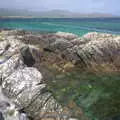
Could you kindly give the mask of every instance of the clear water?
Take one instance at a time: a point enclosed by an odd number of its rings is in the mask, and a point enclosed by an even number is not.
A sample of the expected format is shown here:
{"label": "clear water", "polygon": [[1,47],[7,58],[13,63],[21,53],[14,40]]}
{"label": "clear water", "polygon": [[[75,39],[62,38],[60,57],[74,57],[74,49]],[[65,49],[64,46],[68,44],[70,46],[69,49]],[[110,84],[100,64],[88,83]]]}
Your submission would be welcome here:
{"label": "clear water", "polygon": [[[72,111],[73,115],[74,116],[81,120],[119,120],[118,118],[114,119],[109,119],[112,118],[119,116],[120,119],[120,87],[119,89],[120,81],[120,74],[113,74],[109,75],[109,74],[104,75],[96,74],[89,74],[73,71],[73,72],[62,74],[57,75],[55,78],[56,79],[48,80],[47,86],[48,84],[48,89],[52,92],[55,97],[64,107],[68,107]],[[87,117],[87,119],[82,119],[83,116]],[[82,114],[79,113],[82,111]]]}
{"label": "clear water", "polygon": [[120,34],[120,18],[82,18],[78,19],[62,18],[57,19],[53,18],[42,18],[24,19],[16,19],[11,18],[7,19],[0,19],[0,28],[20,29],[35,31],[39,31],[54,32],[61,31],[65,32],[69,32],[74,33],[78,35],[82,35],[89,32],[104,32],[116,34]]}

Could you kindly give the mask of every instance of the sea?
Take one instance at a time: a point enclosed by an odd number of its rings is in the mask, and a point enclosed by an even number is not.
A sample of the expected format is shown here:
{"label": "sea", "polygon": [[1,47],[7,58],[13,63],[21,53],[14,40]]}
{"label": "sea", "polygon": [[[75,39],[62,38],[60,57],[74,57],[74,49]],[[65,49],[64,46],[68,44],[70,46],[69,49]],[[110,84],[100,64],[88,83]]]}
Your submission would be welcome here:
{"label": "sea", "polygon": [[1,18],[0,21],[0,28],[9,29],[20,29],[32,31],[43,32],[59,32],[57,31],[68,32],[73,33],[81,36],[89,32],[98,32],[107,33],[116,34],[120,34],[120,18]]}

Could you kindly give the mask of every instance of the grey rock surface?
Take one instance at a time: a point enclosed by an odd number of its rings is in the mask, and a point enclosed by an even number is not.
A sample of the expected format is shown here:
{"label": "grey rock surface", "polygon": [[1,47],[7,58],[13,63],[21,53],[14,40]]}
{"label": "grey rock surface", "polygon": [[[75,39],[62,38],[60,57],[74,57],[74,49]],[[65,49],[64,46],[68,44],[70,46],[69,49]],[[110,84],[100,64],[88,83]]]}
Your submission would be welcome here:
{"label": "grey rock surface", "polygon": [[[48,118],[59,120],[66,120],[68,119],[70,115],[66,114],[63,115],[63,111],[62,107],[55,99],[52,95],[46,88],[46,84],[44,83],[42,74],[35,68],[26,64],[25,59],[28,61],[32,59],[33,60],[35,56],[34,52],[39,50],[35,47],[30,45],[27,45],[16,39],[12,32],[13,31],[9,32],[4,32],[4,40],[0,42],[0,46],[1,54],[0,56],[5,58],[5,61],[4,58],[2,63],[1,61],[0,68],[0,74],[1,82],[2,92],[9,102],[10,101],[15,105],[14,110],[16,109],[15,114],[18,114],[15,117],[11,116],[13,117],[8,116],[6,120],[23,120],[25,116],[26,115],[20,114],[23,116],[20,116],[19,110],[23,110],[30,117],[34,118],[34,120],[38,120],[50,117]],[[5,50],[5,47],[8,42],[9,44],[9,48]],[[26,54],[28,55],[26,58]]]}
{"label": "grey rock surface", "polygon": [[[28,116],[32,117],[36,120],[48,118],[59,120],[67,120],[71,117],[68,113],[64,113],[62,107],[56,100],[52,95],[46,88],[46,83],[45,83],[43,74],[35,68],[34,69],[33,65],[41,55],[38,48],[42,48],[45,50],[59,54],[64,58],[68,60],[74,60],[79,61],[79,64],[84,64],[84,67],[92,66],[91,65],[92,62],[97,64],[106,63],[112,63],[116,61],[120,54],[120,35],[114,35],[102,33],[89,33],[83,36],[84,37],[79,37],[73,34],[66,33],[60,32],[56,33],[38,34],[34,34],[30,32],[14,31],[2,31],[3,37],[0,43],[0,80],[3,92],[6,97],[13,103],[17,106],[18,110],[23,110]],[[118,63],[119,61],[120,59],[118,59]],[[30,64],[28,65],[28,61]]]}
{"label": "grey rock surface", "polygon": [[90,65],[92,61],[93,62],[98,64],[103,63],[111,63],[117,58],[115,57],[120,55],[120,36],[110,35],[110,34],[94,33],[89,33],[83,37],[87,38],[85,39],[90,39],[90,41],[86,44],[84,45],[82,49],[78,49],[80,48],[78,47],[77,53],[82,60],[83,60],[85,64],[86,62],[86,65]]}

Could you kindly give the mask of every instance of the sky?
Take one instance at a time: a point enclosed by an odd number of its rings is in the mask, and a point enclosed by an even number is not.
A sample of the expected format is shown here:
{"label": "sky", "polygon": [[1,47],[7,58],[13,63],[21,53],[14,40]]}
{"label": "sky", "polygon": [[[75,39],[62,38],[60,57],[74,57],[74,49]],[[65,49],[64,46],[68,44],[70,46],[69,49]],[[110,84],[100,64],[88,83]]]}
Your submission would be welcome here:
{"label": "sky", "polygon": [[25,9],[35,11],[42,11],[58,9],[62,10],[66,10],[75,12],[86,13],[108,13],[118,15],[120,15],[120,0],[0,0],[0,8],[6,8]]}

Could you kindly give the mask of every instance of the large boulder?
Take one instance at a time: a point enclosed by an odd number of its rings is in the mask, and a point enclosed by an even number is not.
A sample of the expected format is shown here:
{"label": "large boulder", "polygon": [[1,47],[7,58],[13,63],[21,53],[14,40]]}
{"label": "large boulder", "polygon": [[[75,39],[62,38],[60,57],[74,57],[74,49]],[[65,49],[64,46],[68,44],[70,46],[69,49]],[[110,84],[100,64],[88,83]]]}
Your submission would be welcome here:
{"label": "large boulder", "polygon": [[109,34],[95,33],[89,33],[89,34],[84,37],[86,37],[92,39],[89,42],[84,45],[82,49],[78,47],[77,52],[78,56],[79,54],[80,59],[82,59],[86,65],[90,65],[92,63],[100,64],[103,63],[111,63],[117,58],[115,57],[120,55],[120,37],[118,36],[114,36],[113,34],[113,36]]}
{"label": "large boulder", "polygon": [[[2,75],[2,90],[5,96],[11,100],[17,107],[19,110],[23,110],[31,117],[38,120],[38,119],[46,118],[49,116],[52,120],[52,118],[56,118],[56,120],[64,117],[64,114],[62,117],[62,112],[63,112],[62,108],[54,98],[51,93],[47,91],[46,86],[46,85],[42,79],[42,75],[41,74],[36,68],[28,67],[17,67],[19,68],[15,68],[12,72],[11,70],[11,75],[9,72],[9,76],[3,77]],[[69,117],[67,114],[65,116]],[[51,115],[54,114],[56,115]],[[9,65],[9,62],[8,63]]]}
{"label": "large boulder", "polygon": [[[1,54],[0,56],[4,58],[5,59],[1,59],[0,68],[0,78],[2,90],[2,92],[7,99],[7,101],[11,101],[11,103],[15,106],[14,109],[17,113],[18,114],[15,118],[11,117],[13,118],[8,117],[6,120],[12,120],[10,119],[17,120],[21,120],[24,115],[22,112],[20,115],[19,111],[25,112],[28,116],[35,119],[36,120],[43,119],[47,119],[47,118],[59,120],[59,119],[63,120],[67,120],[70,116],[70,115],[66,113],[62,113],[64,112],[61,105],[60,105],[48,90],[47,91],[45,80],[44,82],[43,76],[40,71],[33,67],[32,66],[34,63],[35,57],[39,54],[35,54],[39,49],[30,45],[27,45],[23,43],[18,40],[18,43],[17,40],[12,36],[5,37],[4,41],[2,41],[6,43],[4,45],[0,45],[1,50]],[[6,45],[9,40],[9,47],[7,48]],[[28,64],[29,59],[31,64],[28,65]],[[2,119],[2,115],[1,113],[1,117]],[[5,49],[6,46],[7,49]]]}

